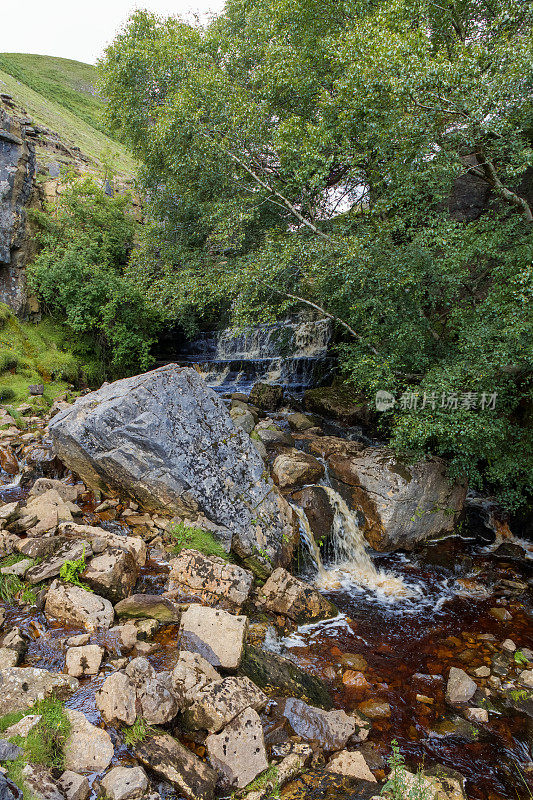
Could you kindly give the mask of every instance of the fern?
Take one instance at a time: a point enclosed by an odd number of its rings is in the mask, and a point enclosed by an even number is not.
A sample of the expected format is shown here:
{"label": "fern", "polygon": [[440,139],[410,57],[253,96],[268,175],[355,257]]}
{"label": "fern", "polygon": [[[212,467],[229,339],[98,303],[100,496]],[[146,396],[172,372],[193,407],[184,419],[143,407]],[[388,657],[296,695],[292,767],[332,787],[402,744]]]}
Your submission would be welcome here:
{"label": "fern", "polygon": [[88,591],[92,591],[89,586],[80,581],[80,574],[86,569],[85,552],[85,546],[82,555],[79,559],[65,561],[60,570],[60,578]]}
{"label": "fern", "polygon": [[391,744],[393,752],[388,761],[389,766],[391,770],[387,781],[382,788],[381,795],[386,797],[390,800],[432,800],[432,794],[430,788],[424,783],[424,779],[420,768],[417,772],[413,782],[409,780],[404,758],[400,752],[399,746],[397,741],[393,740]]}

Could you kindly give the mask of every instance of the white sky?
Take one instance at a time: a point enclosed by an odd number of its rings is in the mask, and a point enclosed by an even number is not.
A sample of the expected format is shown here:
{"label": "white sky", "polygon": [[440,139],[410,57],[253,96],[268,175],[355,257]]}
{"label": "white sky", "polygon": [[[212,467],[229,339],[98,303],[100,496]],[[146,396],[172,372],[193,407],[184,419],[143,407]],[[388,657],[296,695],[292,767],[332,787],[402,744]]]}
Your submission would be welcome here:
{"label": "white sky", "polygon": [[209,13],[221,12],[225,0],[0,0],[0,52],[17,52],[58,56],[94,64],[107,44],[112,41],[116,32],[136,8],[146,8],[157,13],[167,15],[185,15],[198,12],[205,19]]}

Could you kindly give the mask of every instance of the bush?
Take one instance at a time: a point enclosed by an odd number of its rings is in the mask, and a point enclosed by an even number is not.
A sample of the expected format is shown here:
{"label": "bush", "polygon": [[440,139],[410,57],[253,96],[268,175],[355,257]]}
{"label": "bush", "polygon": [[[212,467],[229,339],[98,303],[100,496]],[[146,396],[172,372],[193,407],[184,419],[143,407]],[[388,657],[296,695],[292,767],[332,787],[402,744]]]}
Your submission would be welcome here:
{"label": "bush", "polygon": [[[41,252],[28,270],[30,285],[51,314],[61,318],[76,335],[88,339],[92,353],[98,355],[110,377],[118,377],[147,369],[152,361],[150,351],[159,322],[158,318],[134,283],[125,276],[125,269],[134,238],[134,220],[128,213],[128,196],[117,196],[110,198],[90,177],[67,185],[59,203],[53,213],[33,212],[40,228]],[[53,362],[55,374],[66,377],[73,374],[74,365],[63,360],[60,364]]]}
{"label": "bush", "polygon": [[15,391],[9,387],[4,386],[0,386],[0,402],[8,402],[14,399],[16,395]]}
{"label": "bush", "polygon": [[77,359],[70,353],[65,353],[55,350],[51,350],[40,357],[37,363],[37,366],[43,377],[52,378],[58,380],[64,380],[73,384],[78,379],[80,370]]}
{"label": "bush", "polygon": [[0,351],[0,373],[3,373],[9,370],[16,369],[19,364],[19,358],[14,352],[10,351]]}

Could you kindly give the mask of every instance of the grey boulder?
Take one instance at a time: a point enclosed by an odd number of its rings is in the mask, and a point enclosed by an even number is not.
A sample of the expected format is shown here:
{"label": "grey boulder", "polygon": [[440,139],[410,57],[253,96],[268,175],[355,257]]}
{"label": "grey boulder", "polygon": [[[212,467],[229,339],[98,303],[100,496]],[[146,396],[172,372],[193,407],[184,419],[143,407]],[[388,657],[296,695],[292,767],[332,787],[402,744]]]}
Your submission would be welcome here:
{"label": "grey boulder", "polygon": [[50,423],[50,432],[56,452],[63,462],[92,488],[108,493],[119,491],[137,500],[146,508],[172,510],[182,516],[202,510],[211,521],[232,531],[232,547],[238,555],[266,573],[287,557],[284,541],[293,539],[292,511],[265,474],[263,461],[242,429],[236,428],[222,400],[209,388],[194,369],[168,365],[151,372],[115,382],[77,400],[73,406],[59,413]]}

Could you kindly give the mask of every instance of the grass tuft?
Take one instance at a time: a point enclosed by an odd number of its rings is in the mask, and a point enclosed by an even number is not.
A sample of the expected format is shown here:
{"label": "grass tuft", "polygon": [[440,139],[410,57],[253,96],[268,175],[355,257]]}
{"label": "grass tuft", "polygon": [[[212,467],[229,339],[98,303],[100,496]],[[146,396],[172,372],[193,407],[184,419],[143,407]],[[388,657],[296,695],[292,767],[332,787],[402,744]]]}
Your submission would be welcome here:
{"label": "grass tuft", "polygon": [[171,529],[170,533],[174,542],[173,551],[176,555],[185,549],[193,549],[210,556],[217,556],[229,562],[230,556],[224,549],[211,532],[198,528],[187,526],[181,522]]}

